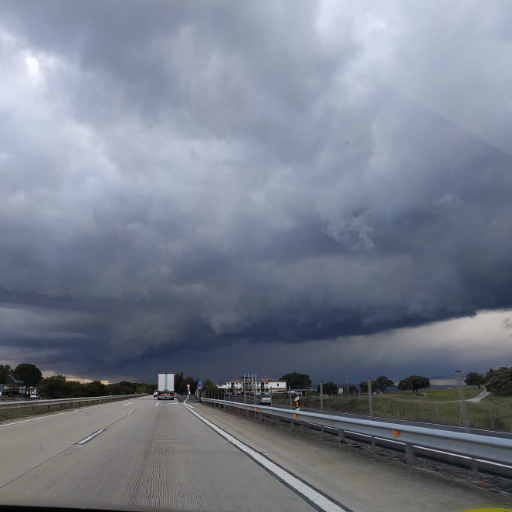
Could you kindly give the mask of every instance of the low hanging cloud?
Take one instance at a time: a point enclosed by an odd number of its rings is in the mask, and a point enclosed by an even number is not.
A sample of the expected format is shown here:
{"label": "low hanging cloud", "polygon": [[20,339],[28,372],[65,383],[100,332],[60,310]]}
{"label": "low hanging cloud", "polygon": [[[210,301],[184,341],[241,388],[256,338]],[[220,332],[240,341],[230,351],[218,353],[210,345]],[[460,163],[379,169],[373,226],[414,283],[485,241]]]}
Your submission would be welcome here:
{"label": "low hanging cloud", "polygon": [[0,302],[32,323],[35,311],[56,321],[38,334],[23,326],[0,336],[2,347],[31,346],[48,367],[68,361],[77,373],[120,365],[165,350],[204,350],[239,343],[299,343],[365,335],[473,315],[479,310],[512,308],[512,176],[509,53],[512,31],[512,7],[500,2],[459,1],[454,9],[426,2],[416,5],[327,1],[314,3],[211,2],[200,6],[187,3],[90,1],[82,4],[47,0],[30,6],[7,0],[0,7],[0,64],[3,76],[0,97]]}

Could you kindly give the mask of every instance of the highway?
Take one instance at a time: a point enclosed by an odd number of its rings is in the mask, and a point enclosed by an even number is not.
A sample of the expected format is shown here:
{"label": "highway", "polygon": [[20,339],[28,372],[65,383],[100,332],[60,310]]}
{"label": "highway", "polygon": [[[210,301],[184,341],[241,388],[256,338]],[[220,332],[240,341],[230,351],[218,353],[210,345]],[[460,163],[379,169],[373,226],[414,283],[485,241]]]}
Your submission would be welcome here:
{"label": "highway", "polygon": [[386,511],[455,511],[486,506],[512,506],[512,499],[394,462],[373,457],[349,447],[335,447],[330,443],[278,429],[193,402],[159,401],[150,396],[93,406],[46,416],[0,423],[0,503],[62,503],[81,506],[94,505],[195,510],[306,511],[318,510],[363,512]]}

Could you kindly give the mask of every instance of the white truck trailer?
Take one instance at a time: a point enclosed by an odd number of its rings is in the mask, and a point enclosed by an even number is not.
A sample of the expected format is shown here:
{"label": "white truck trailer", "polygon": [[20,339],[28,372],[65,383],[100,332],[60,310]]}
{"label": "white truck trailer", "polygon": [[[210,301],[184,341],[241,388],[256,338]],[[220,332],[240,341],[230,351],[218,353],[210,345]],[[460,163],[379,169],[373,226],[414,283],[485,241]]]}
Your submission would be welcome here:
{"label": "white truck trailer", "polygon": [[175,373],[158,373],[158,386],[157,390],[158,392],[157,396],[158,400],[165,399],[170,400],[174,400],[175,396]]}

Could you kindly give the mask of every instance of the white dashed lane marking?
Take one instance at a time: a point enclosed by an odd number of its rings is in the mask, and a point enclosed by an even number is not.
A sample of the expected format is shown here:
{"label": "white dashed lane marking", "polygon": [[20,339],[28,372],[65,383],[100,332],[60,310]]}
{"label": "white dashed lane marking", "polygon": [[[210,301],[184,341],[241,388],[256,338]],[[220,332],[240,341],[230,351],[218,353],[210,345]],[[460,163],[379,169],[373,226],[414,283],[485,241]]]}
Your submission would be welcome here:
{"label": "white dashed lane marking", "polygon": [[87,437],[76,443],[78,445],[82,445],[88,442],[100,434],[105,431],[105,429],[101,429],[93,433]]}

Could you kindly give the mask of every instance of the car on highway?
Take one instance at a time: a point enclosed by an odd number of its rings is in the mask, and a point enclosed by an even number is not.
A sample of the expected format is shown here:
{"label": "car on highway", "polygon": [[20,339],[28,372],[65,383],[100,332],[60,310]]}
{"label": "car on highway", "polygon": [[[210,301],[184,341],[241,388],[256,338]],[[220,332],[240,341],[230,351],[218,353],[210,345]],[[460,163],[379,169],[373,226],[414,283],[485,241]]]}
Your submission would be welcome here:
{"label": "car on highway", "polygon": [[32,392],[30,395],[30,400],[38,400],[41,398],[36,394],[38,393]]}
{"label": "car on highway", "polygon": [[269,393],[262,393],[260,397],[260,404],[263,405],[271,405],[271,398]]}
{"label": "car on highway", "polygon": [[154,393],[154,397],[158,397],[158,390],[155,390]]}

